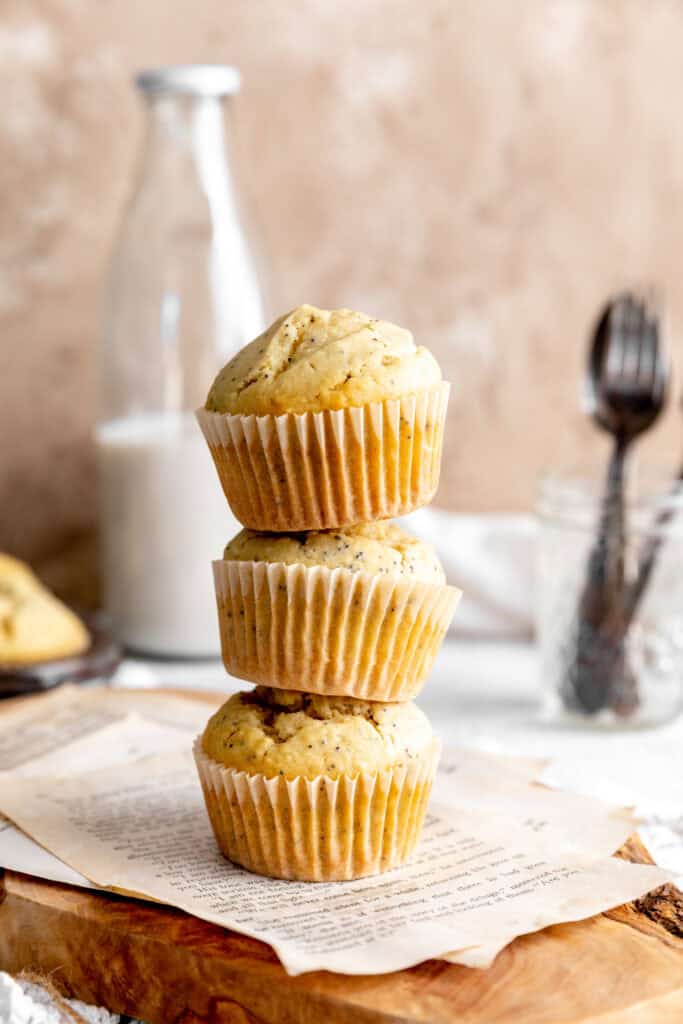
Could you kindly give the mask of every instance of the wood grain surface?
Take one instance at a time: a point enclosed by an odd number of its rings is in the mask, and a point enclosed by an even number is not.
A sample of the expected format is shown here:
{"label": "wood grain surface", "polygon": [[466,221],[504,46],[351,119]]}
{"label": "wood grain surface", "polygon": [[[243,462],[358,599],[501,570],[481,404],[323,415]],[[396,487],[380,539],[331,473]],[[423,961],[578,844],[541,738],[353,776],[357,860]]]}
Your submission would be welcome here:
{"label": "wood grain surface", "polygon": [[[649,898],[583,922],[552,927],[514,941],[485,972],[432,960],[413,969],[382,976],[350,977],[318,972],[294,978],[287,976],[272,951],[264,944],[199,920],[180,911],[107,894],[88,892],[6,871],[0,892],[0,967],[15,974],[23,970],[46,973],[63,993],[159,1024],[376,1024],[459,1021],[468,1024],[645,1024],[683,1020],[683,896],[671,887],[664,887],[655,900]],[[625,852],[630,859],[647,860],[644,849],[634,840]]]}

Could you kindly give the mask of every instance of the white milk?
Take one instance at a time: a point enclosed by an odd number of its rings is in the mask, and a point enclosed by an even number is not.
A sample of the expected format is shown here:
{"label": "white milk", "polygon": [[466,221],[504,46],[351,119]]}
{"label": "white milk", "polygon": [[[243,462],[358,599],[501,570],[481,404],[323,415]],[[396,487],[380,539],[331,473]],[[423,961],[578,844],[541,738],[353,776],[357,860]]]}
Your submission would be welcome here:
{"label": "white milk", "polygon": [[193,415],[166,416],[159,414],[115,420],[99,426],[96,432],[101,477],[103,554],[105,604],[118,638],[128,647],[153,654],[189,656],[217,656],[220,651],[211,561],[220,557],[225,544],[239,528],[223,494],[208,449]]}

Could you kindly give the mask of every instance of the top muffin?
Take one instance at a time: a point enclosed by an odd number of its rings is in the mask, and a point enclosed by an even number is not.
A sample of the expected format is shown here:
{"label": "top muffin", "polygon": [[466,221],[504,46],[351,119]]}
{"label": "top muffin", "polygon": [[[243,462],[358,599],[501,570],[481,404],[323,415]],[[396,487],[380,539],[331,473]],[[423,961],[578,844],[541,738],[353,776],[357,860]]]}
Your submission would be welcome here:
{"label": "top muffin", "polygon": [[441,585],[445,584],[445,575],[433,547],[387,521],[361,524],[338,530],[280,534],[243,530],[232,539],[224,550],[224,559],[230,561],[247,561],[304,565],[308,567],[322,566],[329,569],[342,568],[355,572],[402,577],[416,581]]}
{"label": "top muffin", "polygon": [[370,318],[365,314],[346,309],[327,311],[308,305],[302,305],[279,319],[264,333],[245,347],[220,371],[209,392],[205,407],[207,411],[247,415],[274,415],[342,409],[400,397],[437,386],[443,379],[438,364],[427,348],[415,345],[411,332],[389,322]]}

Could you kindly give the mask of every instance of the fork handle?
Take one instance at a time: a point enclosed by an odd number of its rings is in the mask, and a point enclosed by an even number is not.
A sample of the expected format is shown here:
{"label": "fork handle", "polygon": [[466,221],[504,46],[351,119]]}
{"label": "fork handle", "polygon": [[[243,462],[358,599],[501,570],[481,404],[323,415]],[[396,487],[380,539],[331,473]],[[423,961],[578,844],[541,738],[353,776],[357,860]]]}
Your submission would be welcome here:
{"label": "fork handle", "polygon": [[[617,436],[609,462],[597,534],[589,557],[585,583],[577,607],[577,633],[572,663],[567,680],[569,697],[580,709],[593,713],[617,703],[629,708],[637,695],[622,668],[624,653],[624,631],[621,621],[621,605],[624,583],[625,539],[624,483],[628,442]],[[615,688],[616,680],[624,681]]]}
{"label": "fork handle", "polygon": [[[610,605],[623,586],[625,557],[624,551],[625,543],[624,484],[628,441],[617,437],[610,458],[607,474],[597,537],[590,555],[588,577],[584,593],[585,597],[596,585],[612,591]],[[581,604],[582,608],[584,604],[583,598]]]}

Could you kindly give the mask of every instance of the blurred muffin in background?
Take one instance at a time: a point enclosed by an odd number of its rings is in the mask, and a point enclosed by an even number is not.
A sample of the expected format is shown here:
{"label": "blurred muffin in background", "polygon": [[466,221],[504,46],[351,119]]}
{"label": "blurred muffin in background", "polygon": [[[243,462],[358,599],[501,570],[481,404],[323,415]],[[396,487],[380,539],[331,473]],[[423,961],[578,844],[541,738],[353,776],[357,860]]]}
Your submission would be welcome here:
{"label": "blurred muffin in background", "polygon": [[16,667],[69,657],[83,653],[90,645],[90,634],[81,620],[43,585],[27,564],[6,554],[0,553],[0,666]]}

